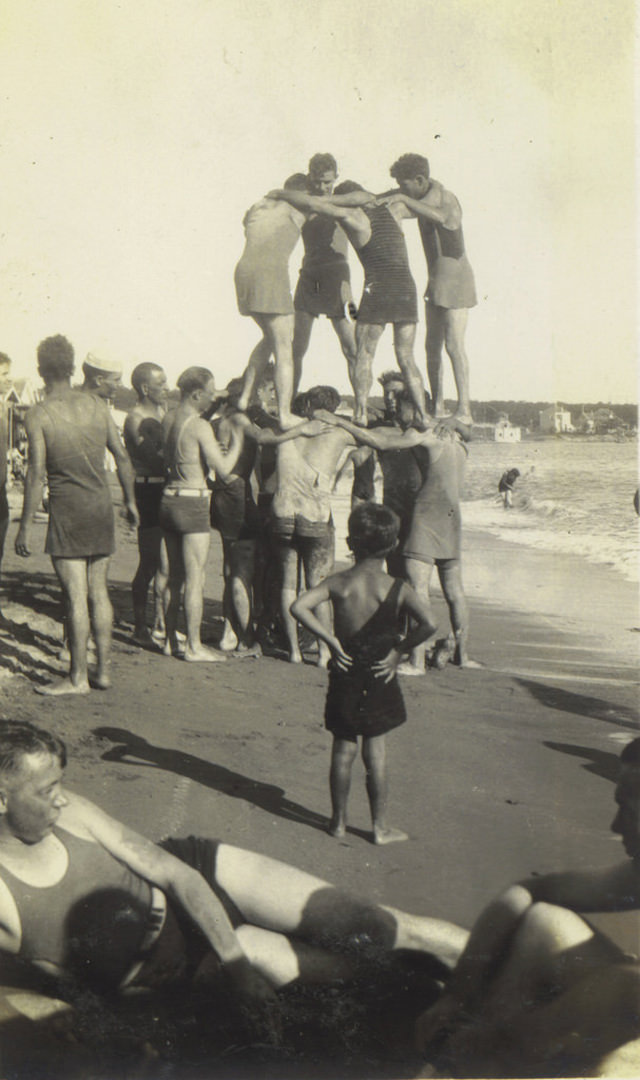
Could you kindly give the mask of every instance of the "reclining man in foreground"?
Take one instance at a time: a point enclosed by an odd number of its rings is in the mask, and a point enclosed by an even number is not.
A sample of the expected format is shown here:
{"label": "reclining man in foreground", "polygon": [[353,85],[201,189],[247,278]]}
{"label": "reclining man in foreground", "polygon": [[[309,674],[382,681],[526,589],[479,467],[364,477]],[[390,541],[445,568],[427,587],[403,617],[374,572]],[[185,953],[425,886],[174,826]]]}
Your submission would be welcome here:
{"label": "reclining man in foreground", "polygon": [[279,1009],[275,990],[296,980],[328,984],[353,977],[366,961],[398,948],[428,952],[452,967],[466,941],[467,933],[448,923],[361,901],[315,877],[270,858],[224,844],[193,837],[157,845],[107,815],[93,803],[61,788],[67,750],[58,737],[29,723],[0,720],[0,949],[55,978],[102,991],[138,987],[154,988],[191,978],[208,954],[214,953],[255,1036],[277,1042]]}
{"label": "reclining man in foreground", "polygon": [[640,741],[638,737],[623,749],[615,798],[619,808],[610,828],[620,836],[629,859],[603,870],[566,872],[531,878],[507,889],[483,911],[474,926],[465,949],[441,997],[417,1022],[418,1043],[438,1069],[425,1075],[489,1077],[640,1075],[640,964],[637,956],[626,953],[582,916],[594,912],[626,912],[634,942],[640,947],[639,921],[640,899]]}

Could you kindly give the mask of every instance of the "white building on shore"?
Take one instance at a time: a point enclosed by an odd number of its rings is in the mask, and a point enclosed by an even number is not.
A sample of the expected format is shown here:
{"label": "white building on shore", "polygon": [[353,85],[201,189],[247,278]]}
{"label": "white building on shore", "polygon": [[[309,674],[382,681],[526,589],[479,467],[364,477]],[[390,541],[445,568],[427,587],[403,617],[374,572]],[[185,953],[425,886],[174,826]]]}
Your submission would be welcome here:
{"label": "white building on shore", "polygon": [[539,420],[540,432],[544,434],[556,434],[575,431],[571,419],[571,413],[560,405],[552,405],[547,408],[539,412]]}

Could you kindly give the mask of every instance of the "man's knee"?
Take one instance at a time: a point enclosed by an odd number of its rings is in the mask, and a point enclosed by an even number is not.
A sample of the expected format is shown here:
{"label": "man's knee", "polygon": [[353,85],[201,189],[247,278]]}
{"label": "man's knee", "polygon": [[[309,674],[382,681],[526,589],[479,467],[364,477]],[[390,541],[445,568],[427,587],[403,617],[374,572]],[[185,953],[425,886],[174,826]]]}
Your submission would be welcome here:
{"label": "man's knee", "polygon": [[594,936],[593,931],[580,916],[566,908],[543,902],[537,902],[532,904],[523,916],[518,928],[517,943],[520,948],[532,949],[538,954],[543,950],[554,953],[589,942]]}

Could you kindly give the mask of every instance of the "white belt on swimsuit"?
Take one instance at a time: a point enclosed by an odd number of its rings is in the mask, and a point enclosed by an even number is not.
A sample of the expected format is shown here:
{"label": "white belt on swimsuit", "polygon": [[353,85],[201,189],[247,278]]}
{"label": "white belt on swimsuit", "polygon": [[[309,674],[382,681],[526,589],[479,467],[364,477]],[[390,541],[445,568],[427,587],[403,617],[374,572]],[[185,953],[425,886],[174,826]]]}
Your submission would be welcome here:
{"label": "white belt on swimsuit", "polygon": [[135,484],[164,484],[166,481],[166,477],[146,476],[135,476]]}
{"label": "white belt on swimsuit", "polygon": [[151,886],[150,905],[147,917],[147,926],[138,951],[138,957],[121,982],[118,989],[122,989],[129,985],[136,977],[160,936],[166,919],[167,909],[166,895],[157,886]]}
{"label": "white belt on swimsuit", "polygon": [[168,496],[199,497],[208,496],[211,491],[207,488],[177,488],[167,487],[163,494]]}

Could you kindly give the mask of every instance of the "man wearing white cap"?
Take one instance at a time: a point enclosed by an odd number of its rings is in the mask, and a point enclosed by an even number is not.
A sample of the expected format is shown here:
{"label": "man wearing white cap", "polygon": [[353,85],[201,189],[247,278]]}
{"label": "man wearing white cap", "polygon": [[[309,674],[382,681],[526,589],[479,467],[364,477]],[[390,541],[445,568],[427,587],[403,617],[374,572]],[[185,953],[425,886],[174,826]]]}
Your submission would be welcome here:
{"label": "man wearing white cap", "polygon": [[83,364],[84,383],[80,389],[102,399],[108,404],[112,404],[116,394],[122,383],[122,365],[117,361],[99,358],[89,352]]}

